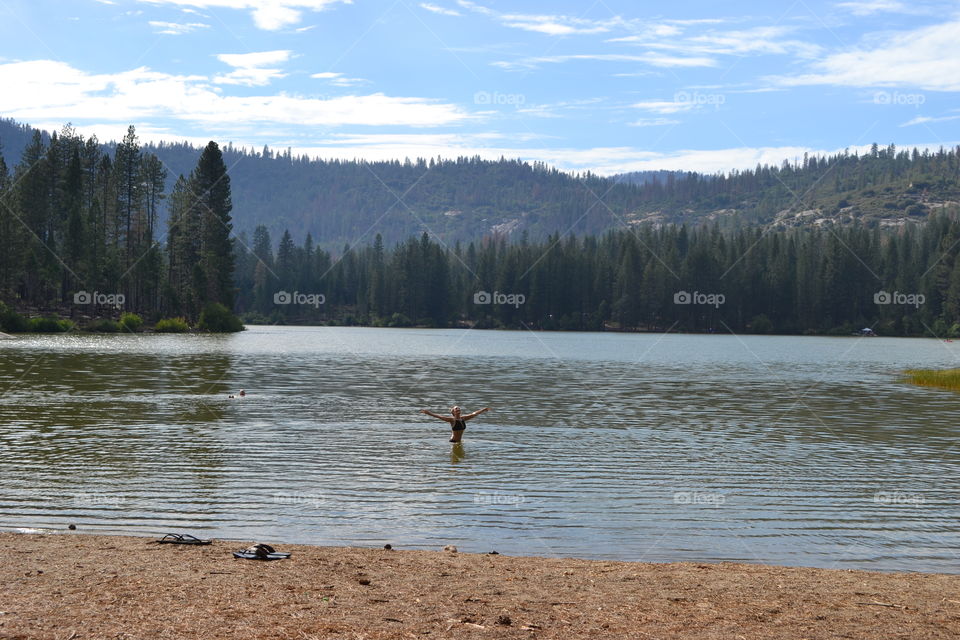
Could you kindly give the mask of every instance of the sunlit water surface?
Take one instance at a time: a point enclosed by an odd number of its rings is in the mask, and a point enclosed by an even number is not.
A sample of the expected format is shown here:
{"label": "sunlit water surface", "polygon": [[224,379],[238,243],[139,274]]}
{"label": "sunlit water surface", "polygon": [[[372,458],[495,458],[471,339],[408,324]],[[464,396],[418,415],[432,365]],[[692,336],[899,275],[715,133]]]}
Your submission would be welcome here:
{"label": "sunlit water surface", "polygon": [[[0,529],[57,530],[75,522],[80,531],[153,535],[176,531],[220,538],[297,543],[428,548],[454,543],[463,551],[656,561],[727,560],[826,567],[960,572],[958,394],[908,386],[898,378],[903,368],[959,366],[960,343],[905,339],[496,332],[483,331],[254,327],[232,336],[29,336],[0,341]],[[494,410],[470,423],[461,448],[450,445],[446,424],[417,413],[421,407],[444,412],[455,402],[469,411],[488,405]],[[250,394],[241,400],[227,398],[242,387]]]}

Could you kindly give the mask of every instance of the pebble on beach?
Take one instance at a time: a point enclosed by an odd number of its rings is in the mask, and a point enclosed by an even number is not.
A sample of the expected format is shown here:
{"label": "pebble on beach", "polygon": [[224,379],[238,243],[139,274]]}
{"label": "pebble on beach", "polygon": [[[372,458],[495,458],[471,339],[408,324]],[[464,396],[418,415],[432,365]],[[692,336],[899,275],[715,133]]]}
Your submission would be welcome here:
{"label": "pebble on beach", "polygon": [[70,524],[69,526],[68,524],[68,529],[71,530],[76,530],[76,528],[77,528],[75,524]]}
{"label": "pebble on beach", "polygon": [[457,547],[453,545],[447,545],[443,547],[443,551],[453,553],[457,553]]}

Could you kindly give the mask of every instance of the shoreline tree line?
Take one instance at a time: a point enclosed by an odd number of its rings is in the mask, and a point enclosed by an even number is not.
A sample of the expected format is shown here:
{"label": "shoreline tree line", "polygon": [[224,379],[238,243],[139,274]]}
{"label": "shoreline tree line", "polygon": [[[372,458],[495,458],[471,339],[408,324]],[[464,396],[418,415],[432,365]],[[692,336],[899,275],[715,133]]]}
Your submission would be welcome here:
{"label": "shoreline tree line", "polygon": [[[239,329],[234,312],[249,322],[359,324],[379,326],[465,326],[577,330],[724,331],[768,333],[848,333],[870,326],[883,335],[960,335],[960,266],[955,259],[960,243],[956,206],[903,225],[885,228],[864,222],[772,228],[760,226],[641,224],[599,235],[551,235],[532,241],[526,233],[512,242],[496,234],[473,242],[448,244],[426,234],[386,245],[380,233],[368,243],[330,252],[308,234],[299,246],[286,231],[275,245],[266,225],[233,239],[231,183],[219,146],[212,142],[202,151],[193,171],[178,178],[168,196],[164,191],[168,171],[155,155],[142,149],[132,126],[110,156],[94,138],[84,139],[68,126],[47,141],[36,131],[12,171],[0,160],[0,330],[65,329],[64,317],[81,328],[114,329],[121,312],[138,315],[122,326],[136,328],[140,316],[181,329],[189,325],[226,330]],[[928,172],[932,161],[953,172],[955,153],[908,156],[890,149],[876,151],[875,162],[918,162]]]}
{"label": "shoreline tree line", "polygon": [[344,249],[339,258],[315,246],[309,235],[300,247],[285,232],[274,255],[268,230],[258,227],[249,246],[243,235],[238,259],[238,310],[249,323],[348,324],[383,326],[522,328],[553,330],[627,330],[850,335],[867,327],[881,335],[933,335],[944,338],[960,336],[960,224],[957,210],[932,215],[925,223],[882,229],[863,225],[765,230],[758,227],[725,232],[716,226],[641,226],[596,237],[552,236],[541,242],[509,242],[495,236],[474,244],[446,246],[425,233],[387,249],[378,235],[370,245]]}
{"label": "shoreline tree line", "polygon": [[9,331],[66,329],[74,326],[103,330],[119,329],[111,317],[126,311],[125,328],[140,327],[141,314],[154,321],[165,319],[168,327],[182,330],[191,323],[213,330],[237,330],[241,327],[231,311],[234,305],[234,259],[232,234],[230,180],[218,146],[212,141],[202,152],[194,170],[178,179],[170,196],[166,226],[160,226],[167,170],[155,155],[143,151],[132,125],[112,156],[104,152],[95,137],[85,139],[68,125],[46,142],[37,130],[11,173],[0,152],[0,299],[0,328]]}

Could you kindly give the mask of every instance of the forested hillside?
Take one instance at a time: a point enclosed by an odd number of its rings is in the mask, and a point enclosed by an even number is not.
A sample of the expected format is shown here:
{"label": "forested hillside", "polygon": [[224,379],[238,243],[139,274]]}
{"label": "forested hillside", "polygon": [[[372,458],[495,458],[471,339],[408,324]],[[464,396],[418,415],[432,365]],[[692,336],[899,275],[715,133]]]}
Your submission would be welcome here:
{"label": "forested hillside", "polygon": [[[154,320],[176,316],[201,327],[207,305],[220,304],[222,318],[235,310],[250,321],[595,329],[846,333],[868,326],[888,335],[960,335],[960,210],[955,202],[959,150],[922,153],[876,148],[866,156],[847,154],[720,176],[669,173],[638,187],[590,176],[574,177],[540,165],[473,160],[378,163],[322,162],[221,149],[212,141],[202,152],[187,146],[142,147],[132,126],[121,143],[107,147],[66,127],[48,139],[35,130],[15,166],[0,165],[0,330],[23,330],[23,317],[52,313],[84,322],[132,311]],[[257,193],[263,223],[248,232],[233,216],[236,193]],[[268,215],[275,201],[307,201],[300,225],[286,228],[284,215]],[[149,149],[177,154],[188,165],[171,183],[170,165]],[[492,216],[516,215],[517,208],[530,208],[513,226],[490,226]],[[702,213],[732,201],[754,204],[735,213]],[[834,202],[832,211],[804,211],[815,201]],[[644,206],[662,212],[641,221]]]}
{"label": "forested hillside", "polygon": [[[537,163],[504,160],[493,162],[472,158],[383,162],[321,161],[263,150],[255,154],[226,147],[224,157],[235,183],[235,227],[248,232],[264,224],[276,239],[287,229],[300,242],[310,233],[318,245],[335,250],[346,244],[369,243],[378,231],[388,245],[425,231],[447,243],[475,240],[489,235],[540,240],[555,232],[592,235],[645,222],[696,225],[717,220],[725,229],[748,225],[800,226],[810,224],[863,222],[869,226],[906,225],[960,200],[960,149],[918,152],[876,147],[868,154],[843,153],[828,157],[808,157],[797,163],[718,175],[649,171],[631,179],[567,174]],[[176,173],[196,162],[197,150],[185,145],[145,146]]]}
{"label": "forested hillside", "polygon": [[668,175],[665,181],[654,181],[644,187],[636,219],[647,221],[702,223],[707,220],[781,226],[800,226],[810,224],[851,224],[858,221],[870,226],[905,225],[940,209],[956,205],[960,199],[960,147],[935,151],[899,150],[893,145],[883,148],[874,144],[869,152],[863,155],[847,152],[825,157],[806,156],[796,163],[785,162],[779,167],[757,165],[756,169],[712,176],[690,173],[680,177]]}
{"label": "forested hillside", "polygon": [[[378,232],[388,246],[424,231],[448,244],[458,241],[467,242],[494,235],[516,240],[524,234],[535,241],[557,232],[592,235],[645,222],[702,224],[716,220],[723,229],[749,225],[797,226],[829,223],[889,226],[909,224],[960,200],[960,148],[925,152],[875,146],[866,154],[844,153],[717,175],[688,172],[650,171],[605,178],[592,175],[573,175],[539,164],[515,160],[485,161],[477,158],[400,160],[389,162],[324,161],[266,149],[255,151],[223,145],[224,160],[233,179],[234,229],[249,233],[263,224],[275,239],[288,230],[299,243],[309,234],[317,245],[337,252],[346,244],[368,244]],[[178,176],[190,173],[201,151],[187,144],[143,145],[143,151],[156,156],[167,171],[166,192],[170,191]],[[16,164],[30,130],[13,122],[0,120],[0,142],[9,165]],[[105,145],[104,152],[112,154],[116,145]]]}

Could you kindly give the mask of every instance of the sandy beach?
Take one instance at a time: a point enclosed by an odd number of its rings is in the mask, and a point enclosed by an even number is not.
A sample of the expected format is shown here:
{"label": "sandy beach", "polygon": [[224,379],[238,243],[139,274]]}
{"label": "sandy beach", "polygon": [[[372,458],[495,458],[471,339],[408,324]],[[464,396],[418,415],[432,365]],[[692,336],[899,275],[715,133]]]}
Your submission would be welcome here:
{"label": "sandy beach", "polygon": [[160,545],[142,537],[71,534],[0,533],[4,560],[0,567],[0,639],[158,638],[249,639],[297,638],[388,639],[398,638],[747,638],[850,638],[919,639],[960,637],[960,576],[793,568],[745,564],[643,563],[521,557],[477,553],[344,548],[273,544],[278,550],[292,552],[291,559],[266,562],[231,557],[248,543],[217,541],[208,546]]}

